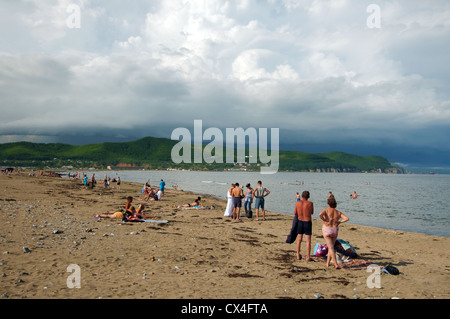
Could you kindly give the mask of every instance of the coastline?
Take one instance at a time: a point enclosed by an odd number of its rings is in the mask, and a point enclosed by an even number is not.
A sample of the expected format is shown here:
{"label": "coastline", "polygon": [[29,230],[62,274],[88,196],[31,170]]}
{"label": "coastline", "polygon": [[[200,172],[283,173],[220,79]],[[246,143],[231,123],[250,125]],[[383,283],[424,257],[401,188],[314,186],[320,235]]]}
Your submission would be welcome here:
{"label": "coastline", "polygon": [[[84,189],[81,180],[51,177],[31,176],[24,172],[0,177],[1,247],[0,268],[3,298],[40,298],[47,299],[72,298],[95,299],[99,298],[190,299],[212,299],[235,298],[239,295],[249,299],[315,299],[315,292],[328,299],[345,298],[365,298],[388,299],[394,297],[412,299],[449,299],[449,238],[352,224],[342,224],[339,237],[354,245],[360,257],[356,267],[337,270],[331,267],[327,268],[319,256],[311,262],[296,259],[295,244],[287,244],[285,240],[290,230],[293,216],[274,212],[266,212],[267,221],[248,220],[241,210],[242,222],[236,224],[223,216],[227,201],[201,194],[205,207],[215,206],[215,210],[177,209],[173,205],[186,204],[196,197],[195,193],[168,188],[162,201],[145,202],[148,214],[159,213],[158,219],[169,220],[168,224],[127,223],[117,220],[93,219],[96,214],[123,207],[127,196],[133,196],[135,206],[142,202],[141,184],[123,181],[120,189],[106,189],[100,180],[94,189]],[[391,264],[400,269],[400,276],[381,274],[381,288],[369,288],[366,281],[370,275],[367,271],[368,263],[383,266]],[[81,270],[81,289],[67,288],[67,266],[77,264]],[[316,243],[324,244],[319,220],[313,219],[312,249]],[[302,243],[302,256],[307,247]]]}

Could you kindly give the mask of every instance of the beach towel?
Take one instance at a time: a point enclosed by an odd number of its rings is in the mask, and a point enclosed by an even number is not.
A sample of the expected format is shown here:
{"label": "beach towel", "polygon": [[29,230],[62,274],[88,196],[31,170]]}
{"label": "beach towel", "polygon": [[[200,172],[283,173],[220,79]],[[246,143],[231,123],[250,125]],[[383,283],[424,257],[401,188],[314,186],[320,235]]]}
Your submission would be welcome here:
{"label": "beach towel", "polygon": [[[362,270],[367,269],[368,266],[372,264],[372,262],[362,259],[347,259],[345,260],[340,265],[340,267],[344,269],[358,270]],[[315,261],[319,261],[325,263],[327,262],[327,257],[325,256],[311,256],[311,259]]]}
{"label": "beach towel", "polygon": [[168,221],[166,220],[149,220],[143,219],[142,221],[147,223],[151,223],[162,224],[168,223]]}
{"label": "beach towel", "polygon": [[147,223],[164,224],[169,222],[166,220],[151,220],[145,219],[127,220],[125,216],[122,220],[122,221],[127,222],[136,222],[140,223],[144,222]]}
{"label": "beach towel", "polygon": [[340,253],[346,256],[353,258],[358,258],[358,255],[354,247],[344,240],[340,239],[337,239],[334,247],[335,251]]}

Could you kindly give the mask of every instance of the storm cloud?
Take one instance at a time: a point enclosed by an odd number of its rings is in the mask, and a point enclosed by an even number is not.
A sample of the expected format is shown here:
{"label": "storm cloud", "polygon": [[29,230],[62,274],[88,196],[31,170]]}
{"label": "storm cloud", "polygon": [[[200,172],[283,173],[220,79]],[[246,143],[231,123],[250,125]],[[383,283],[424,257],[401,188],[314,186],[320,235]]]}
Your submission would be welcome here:
{"label": "storm cloud", "polygon": [[[380,28],[371,28],[367,23],[373,12],[367,9],[373,1],[280,0],[254,1],[134,1],[130,4],[122,1],[3,1],[0,5],[0,124],[0,142],[20,140],[88,142],[96,138],[104,140],[129,140],[145,136],[169,137],[176,127],[192,127],[194,119],[202,120],[205,127],[280,128],[280,144],[292,149],[326,151],[343,150],[367,154],[372,150],[392,160],[404,161],[407,154],[439,157],[439,152],[450,155],[450,62],[450,5],[447,0],[421,1],[376,1],[380,14]],[[67,10],[73,3],[80,8],[80,28],[69,28],[66,22],[73,12]]]}

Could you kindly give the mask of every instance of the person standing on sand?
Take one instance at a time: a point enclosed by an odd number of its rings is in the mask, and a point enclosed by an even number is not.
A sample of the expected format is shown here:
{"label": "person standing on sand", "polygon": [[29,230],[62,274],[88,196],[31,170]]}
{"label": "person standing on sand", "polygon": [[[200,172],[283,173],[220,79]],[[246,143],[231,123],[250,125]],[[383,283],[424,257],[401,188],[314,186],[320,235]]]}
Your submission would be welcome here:
{"label": "person standing on sand", "polygon": [[239,187],[239,183],[235,183],[235,187],[232,189],[231,193],[233,202],[232,206],[233,208],[232,215],[232,219],[236,221],[241,221],[240,216],[240,209],[242,206],[242,198],[244,197],[242,189]]}
{"label": "person standing on sand", "polygon": [[224,215],[226,217],[232,217],[233,206],[233,198],[231,194],[232,191],[235,186],[234,184],[231,184],[231,186],[227,192],[227,204],[226,209]]}
{"label": "person standing on sand", "polygon": [[84,186],[87,190],[88,188],[88,178],[86,174],[85,173],[83,178]]}
{"label": "person standing on sand", "polygon": [[253,189],[252,189],[250,184],[247,184],[246,187],[245,195],[244,206],[246,217],[250,218],[252,217],[252,213],[251,206],[253,199]]}
{"label": "person standing on sand", "polygon": [[[336,210],[337,205],[336,201],[334,197],[327,199],[327,201],[329,208],[325,209],[319,214],[319,218],[323,220],[323,224],[322,228],[323,236],[326,241],[328,249],[327,264],[327,268],[329,265],[332,259],[336,269],[340,268],[338,265],[336,258],[336,253],[334,249],[334,246],[338,235],[339,225],[348,221],[349,219],[348,217],[339,211]],[[341,217],[343,219],[340,221]]]}
{"label": "person standing on sand", "polygon": [[306,248],[307,252],[306,257],[306,261],[310,261],[311,246],[312,224],[312,217],[314,210],[313,203],[308,200],[310,196],[309,190],[302,193],[302,199],[296,202],[294,214],[298,218],[297,231],[297,258],[298,260],[302,259],[300,252],[301,243],[303,239],[304,234],[306,238]]}
{"label": "person standing on sand", "polygon": [[265,221],[264,199],[264,197],[268,196],[270,193],[267,189],[262,187],[262,183],[263,182],[259,181],[257,182],[257,186],[253,191],[252,198],[256,198],[255,203],[256,215],[256,219],[254,220],[258,221],[259,219],[259,209],[261,208],[263,216],[263,220]]}
{"label": "person standing on sand", "polygon": [[163,179],[161,179],[160,184],[160,190],[163,195],[164,193],[165,185],[165,181],[164,183]]}
{"label": "person standing on sand", "polygon": [[120,177],[118,177],[117,182],[117,189],[121,190],[120,189],[120,186],[121,182]]}
{"label": "person standing on sand", "polygon": [[93,174],[91,178],[92,189],[93,187],[94,189],[94,187],[96,183],[95,174]]}

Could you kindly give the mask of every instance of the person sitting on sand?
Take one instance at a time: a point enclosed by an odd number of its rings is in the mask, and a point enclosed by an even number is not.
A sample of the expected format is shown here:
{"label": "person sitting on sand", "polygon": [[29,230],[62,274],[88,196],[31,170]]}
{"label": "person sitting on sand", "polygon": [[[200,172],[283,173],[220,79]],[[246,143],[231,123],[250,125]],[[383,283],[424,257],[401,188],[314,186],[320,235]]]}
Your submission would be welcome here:
{"label": "person sitting on sand", "polygon": [[163,197],[164,193],[160,188],[156,193],[156,197],[155,195],[154,199],[160,201],[162,200],[162,195]]}
{"label": "person sitting on sand", "polygon": [[134,217],[140,219],[151,219],[156,217],[157,215],[157,213],[151,216],[145,215],[142,213],[145,208],[145,205],[141,204],[139,204],[137,210],[134,209],[134,206],[133,209],[132,217]]}
{"label": "person sitting on sand", "polygon": [[120,211],[114,211],[112,212],[108,211],[103,214],[99,214],[95,216],[96,219],[101,218],[121,219],[123,219],[125,215],[126,216],[131,216],[135,213],[135,209],[131,204],[133,200],[133,196],[127,196],[127,201],[125,205],[125,210],[124,212]]}
{"label": "person sitting on sand", "polygon": [[127,199],[127,201],[125,205],[125,211],[131,213],[132,215],[134,208],[131,204],[133,200],[133,197],[132,196],[128,196]]}
{"label": "person sitting on sand", "polygon": [[339,225],[348,221],[350,219],[340,211],[336,210],[337,204],[335,198],[331,196],[327,201],[329,208],[325,209],[319,214],[319,218],[323,220],[323,224],[322,228],[323,236],[327,244],[328,249],[327,266],[328,267],[330,263],[330,260],[332,260],[334,264],[336,269],[340,268],[337,263],[336,257],[336,253],[334,249],[334,246],[338,235]]}
{"label": "person sitting on sand", "polygon": [[149,194],[146,196],[145,200],[156,201],[160,201],[161,199],[163,194],[159,188],[157,192],[156,190],[151,190]]}
{"label": "person sitting on sand", "polygon": [[176,208],[193,207],[200,206],[201,197],[197,197],[199,198],[195,199],[193,203],[184,204],[184,205],[175,206]]}
{"label": "person sitting on sand", "polygon": [[144,198],[146,201],[150,200],[154,200],[153,195],[154,197],[154,190],[150,189],[149,188]]}

